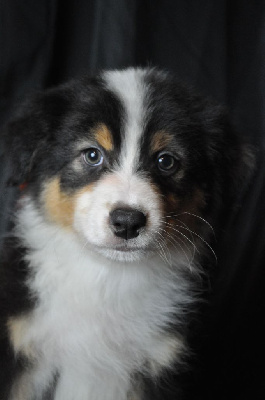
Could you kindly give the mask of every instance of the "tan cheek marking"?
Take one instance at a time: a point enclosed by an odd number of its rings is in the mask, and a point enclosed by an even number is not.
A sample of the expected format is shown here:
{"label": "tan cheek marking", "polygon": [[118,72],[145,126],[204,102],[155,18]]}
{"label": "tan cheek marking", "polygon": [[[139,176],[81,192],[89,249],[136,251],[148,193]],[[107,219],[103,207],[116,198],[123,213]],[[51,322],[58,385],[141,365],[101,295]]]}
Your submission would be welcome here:
{"label": "tan cheek marking", "polygon": [[47,183],[44,192],[44,203],[46,211],[50,219],[60,225],[66,228],[72,228],[75,208],[77,197],[81,194],[85,192],[92,191],[94,185],[88,185],[80,190],[71,195],[69,195],[61,191],[59,178],[58,177]]}
{"label": "tan cheek marking", "polygon": [[24,345],[26,344],[23,343],[28,330],[30,326],[30,317],[28,316],[22,316],[18,317],[13,317],[8,320],[7,325],[9,333],[11,343],[15,352],[17,353],[21,353],[27,357],[29,359],[33,359],[36,355],[33,349],[29,344]]}
{"label": "tan cheek marking", "polygon": [[105,150],[109,151],[113,150],[113,140],[112,135],[110,131],[105,124],[100,124],[95,128],[94,133],[96,141],[99,143],[100,147],[101,145]]}
{"label": "tan cheek marking", "polygon": [[189,213],[192,214],[196,214],[200,215],[202,210],[205,208],[206,204],[205,197],[203,191],[202,192],[199,188],[195,189],[192,197],[183,205],[183,209],[184,215],[185,215],[190,218]]}
{"label": "tan cheek marking", "polygon": [[70,227],[72,226],[74,210],[74,196],[67,195],[61,191],[59,178],[56,178],[46,184],[44,192],[44,202],[47,213],[51,220],[65,227]]}
{"label": "tan cheek marking", "polygon": [[184,237],[181,233],[185,235],[190,238],[189,229],[196,232],[197,228],[201,223],[201,219],[194,216],[195,215],[200,216],[202,211],[205,206],[205,200],[203,192],[199,189],[195,189],[191,197],[182,201],[177,197],[173,195],[168,195],[166,204],[167,224],[166,230],[176,237],[177,230],[181,232],[179,236],[183,239]]}
{"label": "tan cheek marking", "polygon": [[154,135],[151,142],[151,149],[153,153],[154,153],[158,152],[162,150],[166,147],[170,146],[170,145],[172,141],[171,136],[167,133],[163,131],[159,131],[154,134]]}

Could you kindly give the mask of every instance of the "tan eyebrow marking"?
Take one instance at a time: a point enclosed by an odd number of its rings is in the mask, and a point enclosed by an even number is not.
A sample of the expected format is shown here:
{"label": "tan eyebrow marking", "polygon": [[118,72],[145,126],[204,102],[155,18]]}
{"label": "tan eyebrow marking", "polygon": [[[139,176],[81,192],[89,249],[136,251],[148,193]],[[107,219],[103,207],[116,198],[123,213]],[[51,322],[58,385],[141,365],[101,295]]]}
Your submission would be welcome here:
{"label": "tan eyebrow marking", "polygon": [[94,135],[95,138],[99,145],[102,146],[105,150],[109,151],[113,150],[113,139],[111,131],[108,128],[105,124],[101,123],[95,127],[93,131]]}
{"label": "tan eyebrow marking", "polygon": [[159,152],[160,151],[171,144],[172,140],[171,136],[166,132],[164,131],[157,131],[154,135],[151,142],[151,149],[153,153]]}

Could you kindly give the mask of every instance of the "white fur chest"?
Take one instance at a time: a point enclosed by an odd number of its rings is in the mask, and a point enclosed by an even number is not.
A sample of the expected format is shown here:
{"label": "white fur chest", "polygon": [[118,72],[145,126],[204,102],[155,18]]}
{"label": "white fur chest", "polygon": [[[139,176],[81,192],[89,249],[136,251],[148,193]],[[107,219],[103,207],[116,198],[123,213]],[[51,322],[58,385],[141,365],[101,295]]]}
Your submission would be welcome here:
{"label": "white fur chest", "polygon": [[[14,343],[16,350],[24,352],[35,359],[35,369],[26,376],[28,393],[41,393],[48,386],[54,374],[58,377],[55,400],[126,400],[130,389],[132,376],[136,372],[148,367],[154,375],[161,368],[169,366],[183,347],[181,338],[171,337],[164,328],[174,319],[183,306],[190,302],[186,281],[176,278],[175,273],[157,258],[151,258],[141,263],[122,263],[111,261],[81,246],[73,233],[59,231],[55,227],[43,223],[37,233],[28,229],[25,241],[31,244],[33,250],[27,256],[33,274],[29,286],[39,299],[38,305],[31,314],[16,321],[19,326],[19,339],[14,337]],[[21,400],[17,391],[15,397]]]}

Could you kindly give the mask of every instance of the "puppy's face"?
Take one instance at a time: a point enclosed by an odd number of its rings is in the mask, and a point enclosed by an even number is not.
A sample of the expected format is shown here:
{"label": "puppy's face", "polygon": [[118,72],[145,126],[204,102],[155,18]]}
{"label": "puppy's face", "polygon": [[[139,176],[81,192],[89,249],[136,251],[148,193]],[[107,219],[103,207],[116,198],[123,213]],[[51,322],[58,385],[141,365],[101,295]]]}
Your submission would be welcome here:
{"label": "puppy's face", "polygon": [[[210,220],[218,211],[223,188],[242,161],[242,153],[235,137],[227,134],[223,115],[217,107],[213,107],[170,79],[165,75],[155,70],[131,70],[108,72],[93,80],[84,79],[47,92],[28,105],[20,116],[10,127],[11,132],[6,140],[14,156],[14,165],[17,183],[28,181],[27,191],[37,204],[44,217],[61,228],[74,231],[84,244],[109,258],[124,261],[138,260],[155,251],[167,259],[167,251],[171,248],[190,257],[197,238],[204,234],[208,225],[204,220]],[[226,140],[229,146],[225,153]]]}

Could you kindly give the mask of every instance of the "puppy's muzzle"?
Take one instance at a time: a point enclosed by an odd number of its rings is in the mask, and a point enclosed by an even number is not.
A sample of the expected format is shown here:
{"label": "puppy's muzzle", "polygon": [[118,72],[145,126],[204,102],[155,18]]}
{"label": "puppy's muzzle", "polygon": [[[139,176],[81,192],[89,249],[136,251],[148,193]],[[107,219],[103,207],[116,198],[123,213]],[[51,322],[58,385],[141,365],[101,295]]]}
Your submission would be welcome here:
{"label": "puppy's muzzle", "polygon": [[127,240],[135,238],[139,235],[141,229],[146,226],[147,219],[145,215],[140,211],[135,209],[129,208],[116,208],[110,213],[110,217],[109,221],[111,229],[116,236]]}

